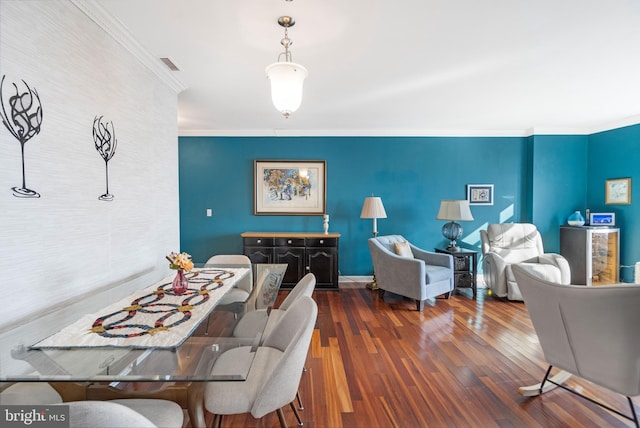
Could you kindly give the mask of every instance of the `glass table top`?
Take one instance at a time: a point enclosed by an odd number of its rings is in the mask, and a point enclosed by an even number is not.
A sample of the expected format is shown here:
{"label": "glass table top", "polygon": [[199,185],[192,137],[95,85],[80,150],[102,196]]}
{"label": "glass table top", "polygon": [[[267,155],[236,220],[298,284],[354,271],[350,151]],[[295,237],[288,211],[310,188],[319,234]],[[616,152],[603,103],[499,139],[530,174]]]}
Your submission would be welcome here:
{"label": "glass table top", "polygon": [[[10,350],[11,358],[18,364],[7,364],[0,366],[0,381],[97,382],[177,382],[232,381],[245,380],[249,371],[252,358],[247,358],[247,364],[239,365],[229,372],[212,374],[212,369],[218,357],[228,349],[244,347],[251,356],[257,350],[263,331],[255,331],[251,337],[236,337],[233,329],[245,314],[256,309],[256,301],[265,306],[273,305],[286,265],[254,265],[252,271],[245,271],[246,276],[252,276],[254,285],[251,294],[238,310],[238,306],[217,305],[197,325],[180,345],[170,348],[148,348],[136,349],[120,347],[67,348],[35,349],[27,345],[2,343],[2,347]],[[239,266],[224,266],[206,265],[206,267],[230,268]],[[268,291],[271,302],[266,301],[262,294]],[[234,284],[231,292],[245,276],[241,276]]]}

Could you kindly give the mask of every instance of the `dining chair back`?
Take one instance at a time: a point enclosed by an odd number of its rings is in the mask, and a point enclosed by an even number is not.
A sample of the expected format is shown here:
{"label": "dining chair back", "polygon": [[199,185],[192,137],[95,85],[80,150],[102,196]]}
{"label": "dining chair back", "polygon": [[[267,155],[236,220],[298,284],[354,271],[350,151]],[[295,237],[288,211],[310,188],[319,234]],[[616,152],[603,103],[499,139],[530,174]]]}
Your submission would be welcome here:
{"label": "dining chair back", "polygon": [[[208,259],[205,265],[216,265],[220,266],[227,265],[235,267],[245,267],[251,269],[251,261],[246,255],[214,255]],[[238,282],[236,288],[244,290],[249,294],[253,288],[253,276],[251,272]]]}
{"label": "dining chair back", "polygon": [[239,280],[235,287],[234,287],[221,298],[217,306],[219,310],[226,310],[234,313],[234,317],[238,319],[238,314],[246,312],[251,298],[253,287],[253,277],[251,273],[251,261],[247,256],[241,255],[214,255],[206,262],[205,267],[219,267],[223,266],[236,267],[244,267],[249,269],[250,271],[246,276]]}
{"label": "dining chair back", "polygon": [[[250,412],[254,417],[259,418],[271,412],[277,411],[282,426],[286,426],[282,408],[289,403],[299,420],[299,416],[293,405],[304,366],[317,316],[317,306],[311,297],[303,296],[295,300],[284,314],[273,331],[257,349],[247,379],[242,382],[209,382],[206,387],[204,400],[206,409],[215,415],[220,425],[222,415]],[[248,349],[235,348],[229,351],[231,357],[225,359],[225,353],[220,356],[219,361],[223,364],[243,364],[241,356],[250,351]],[[217,371],[218,360],[212,370]]]}
{"label": "dining chair back", "polygon": [[292,305],[295,301],[304,296],[311,297],[315,287],[316,282],[316,278],[313,273],[309,273],[302,277],[282,302],[277,309],[270,310],[266,309],[261,309],[251,312],[246,313],[239,321],[234,330],[233,336],[238,337],[253,337],[261,332],[263,339],[267,337],[282,317],[282,316]]}
{"label": "dining chair back", "polygon": [[69,427],[115,428],[144,427],[156,427],[181,428],[184,421],[184,415],[180,406],[174,402],[161,399],[152,399],[136,398],[102,401],[75,401],[63,402],[63,398],[48,382],[19,382],[8,385],[0,393],[0,405],[62,405],[69,406]]}
{"label": "dining chair back", "polygon": [[123,405],[107,401],[75,401],[62,404],[69,407],[69,428],[84,428],[88,427],[97,428],[128,428],[132,427],[149,428],[154,428],[158,426],[141,414]]}
{"label": "dining chair back", "polygon": [[278,411],[282,422],[282,407],[293,403],[296,397],[317,316],[317,306],[311,297],[302,296],[286,311],[277,325],[265,340],[263,346],[283,350],[284,353],[267,381],[259,392],[251,412],[254,417],[258,418],[274,411]]}

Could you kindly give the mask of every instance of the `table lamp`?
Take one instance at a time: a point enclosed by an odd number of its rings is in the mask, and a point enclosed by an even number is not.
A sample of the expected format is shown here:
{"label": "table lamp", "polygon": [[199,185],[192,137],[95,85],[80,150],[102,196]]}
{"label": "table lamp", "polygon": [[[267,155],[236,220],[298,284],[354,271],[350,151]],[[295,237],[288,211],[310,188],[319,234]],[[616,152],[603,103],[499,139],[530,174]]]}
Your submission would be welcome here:
{"label": "table lamp", "polygon": [[[369,218],[373,219],[373,236],[374,238],[378,235],[377,226],[377,218],[387,218],[386,212],[383,205],[380,197],[376,197],[372,195],[371,197],[367,197],[364,202],[361,213],[360,218]],[[373,290],[378,290],[377,282],[376,280],[375,273],[374,271],[371,284],[367,284],[367,287]]]}
{"label": "table lamp", "polygon": [[366,198],[363,205],[361,213],[360,218],[369,218],[373,219],[373,236],[376,237],[378,232],[377,231],[377,218],[387,218],[385,210],[380,197],[371,196]]}
{"label": "table lamp", "polygon": [[450,220],[442,228],[443,236],[450,241],[450,245],[447,248],[448,251],[459,251],[460,249],[456,244],[456,240],[463,234],[463,227],[455,221],[472,221],[473,217],[470,210],[469,202],[466,200],[442,200],[440,206],[436,219],[441,220]]}

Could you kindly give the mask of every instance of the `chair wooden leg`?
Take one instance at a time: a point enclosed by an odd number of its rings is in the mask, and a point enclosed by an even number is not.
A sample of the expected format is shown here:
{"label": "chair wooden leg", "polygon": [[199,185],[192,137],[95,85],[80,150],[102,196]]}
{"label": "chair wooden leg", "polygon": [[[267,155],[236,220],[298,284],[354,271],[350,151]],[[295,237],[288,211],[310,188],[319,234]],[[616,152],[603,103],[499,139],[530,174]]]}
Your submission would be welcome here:
{"label": "chair wooden leg", "polygon": [[296,397],[298,404],[298,409],[300,410],[304,410],[304,408],[299,391],[297,391],[296,396]]}
{"label": "chair wooden leg", "polygon": [[282,408],[278,408],[280,409],[277,409],[277,413],[281,428],[287,428],[286,420],[284,414],[284,413]]}
{"label": "chair wooden leg", "polygon": [[291,402],[290,405],[295,415],[298,422],[298,426],[303,426],[303,423],[301,419],[300,415],[293,402]]}

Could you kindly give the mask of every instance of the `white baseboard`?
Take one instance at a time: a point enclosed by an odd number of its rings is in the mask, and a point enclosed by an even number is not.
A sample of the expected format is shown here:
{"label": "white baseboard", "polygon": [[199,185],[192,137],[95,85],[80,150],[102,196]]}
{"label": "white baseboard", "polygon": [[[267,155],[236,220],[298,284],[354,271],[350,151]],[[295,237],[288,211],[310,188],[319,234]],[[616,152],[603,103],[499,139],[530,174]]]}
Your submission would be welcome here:
{"label": "white baseboard", "polygon": [[370,275],[361,276],[357,276],[353,275],[355,276],[340,276],[339,278],[339,282],[341,283],[356,282],[371,283],[373,279],[374,278]]}
{"label": "white baseboard", "polygon": [[[339,283],[347,283],[351,282],[364,283],[371,283],[374,278],[370,275],[359,276],[357,275],[346,275],[344,276],[339,276]],[[477,274],[477,288],[486,288],[483,278],[483,274]]]}

